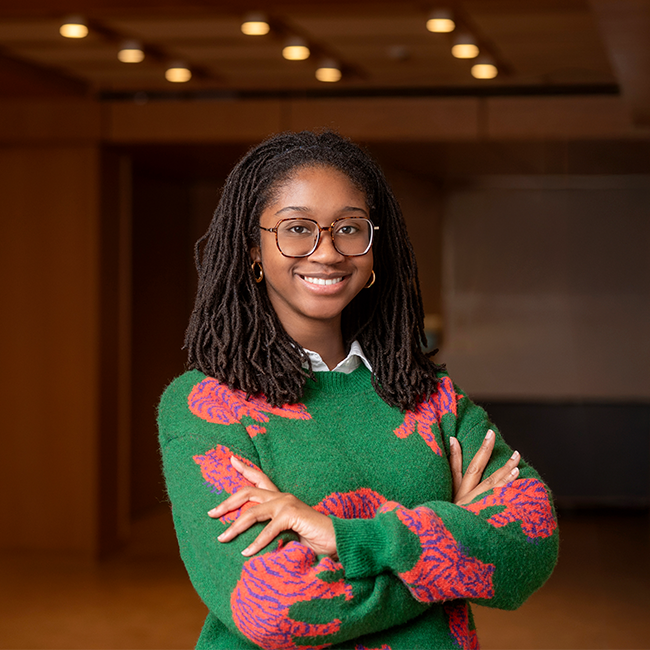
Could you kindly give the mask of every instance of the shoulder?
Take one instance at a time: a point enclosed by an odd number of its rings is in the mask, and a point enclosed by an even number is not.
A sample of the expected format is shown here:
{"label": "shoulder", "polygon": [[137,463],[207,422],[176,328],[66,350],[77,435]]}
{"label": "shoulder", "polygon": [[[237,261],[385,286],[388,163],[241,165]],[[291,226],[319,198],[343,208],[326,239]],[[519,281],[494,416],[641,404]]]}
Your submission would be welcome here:
{"label": "shoulder", "polygon": [[435,393],[430,396],[419,408],[434,410],[439,422],[446,416],[453,416],[454,420],[462,420],[464,426],[472,427],[487,420],[487,415],[484,410],[473,402],[464,390],[459,387],[451,378],[446,368],[441,368],[437,373],[438,380]]}
{"label": "shoulder", "polygon": [[187,410],[188,406],[188,399],[193,389],[207,379],[206,375],[197,370],[192,370],[186,372],[173,380],[165,389],[161,397],[158,408],[158,414],[159,420],[165,416],[172,415],[180,409]]}
{"label": "shoulder", "polygon": [[436,371],[436,383],[434,392],[423,403],[434,406],[443,411],[456,413],[456,407],[459,400],[466,397],[462,390],[453,382],[446,369],[447,368],[443,368]]}
{"label": "shoulder", "polygon": [[196,393],[206,393],[206,388],[215,385],[221,386],[217,381],[196,370],[191,370],[174,379],[165,389],[162,395],[158,406],[157,419],[161,442],[163,443],[188,433],[196,433],[204,427],[206,418],[202,417],[201,404],[196,405]]}

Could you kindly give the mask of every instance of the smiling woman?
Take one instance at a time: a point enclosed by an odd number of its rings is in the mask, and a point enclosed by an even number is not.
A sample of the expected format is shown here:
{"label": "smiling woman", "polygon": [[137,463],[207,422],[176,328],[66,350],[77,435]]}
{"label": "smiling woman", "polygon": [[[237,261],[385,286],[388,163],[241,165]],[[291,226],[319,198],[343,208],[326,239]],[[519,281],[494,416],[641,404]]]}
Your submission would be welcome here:
{"label": "smiling woman", "polygon": [[186,339],[190,370],[166,388],[158,413],[165,474],[181,552],[194,585],[210,610],[197,647],[218,648],[466,648],[479,647],[468,601],[509,609],[519,605],[550,576],[557,554],[557,526],[548,490],[534,470],[509,449],[487,417],[423,352],[423,316],[415,259],[399,208],[378,166],[360,148],[334,132],[279,134],[251,150],[230,174],[209,230],[197,244],[198,292]]}
{"label": "smiling woman", "polygon": [[[260,216],[260,228],[268,232],[273,224],[277,237],[274,243],[271,236],[263,236],[259,245],[251,248],[251,258],[262,265],[266,287],[271,304],[287,333],[304,348],[318,352],[328,367],[334,367],[347,356],[341,331],[341,316],[344,309],[369,281],[372,272],[373,256],[369,246],[372,229],[365,194],[344,174],[330,167],[312,166],[300,169],[277,190],[276,195]],[[320,236],[321,231],[329,229],[332,236]],[[357,252],[343,254],[341,248]]]}

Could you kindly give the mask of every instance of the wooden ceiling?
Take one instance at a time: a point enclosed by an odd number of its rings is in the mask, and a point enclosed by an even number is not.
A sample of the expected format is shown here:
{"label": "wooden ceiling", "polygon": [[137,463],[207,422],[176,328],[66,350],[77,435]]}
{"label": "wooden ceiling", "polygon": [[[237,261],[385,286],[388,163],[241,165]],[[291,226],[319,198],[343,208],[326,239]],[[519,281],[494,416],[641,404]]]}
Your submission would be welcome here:
{"label": "wooden ceiling", "polygon": [[[28,0],[0,8],[0,93],[3,97],[48,94],[80,94],[108,97],[123,94],[181,92],[314,92],[323,91],[415,93],[440,92],[483,92],[487,89],[525,89],[529,92],[572,91],[613,92],[623,80],[617,68],[612,37],[603,38],[603,21],[607,22],[612,0],[468,0],[442,3],[454,8],[460,23],[474,33],[483,52],[491,54],[501,71],[495,80],[477,81],[470,75],[471,62],[456,59],[450,54],[451,36],[427,32],[425,25],[431,3],[411,2],[259,0],[240,2],[149,0],[83,0],[60,2]],[[266,10],[273,28],[267,36],[244,36],[239,27],[246,10]],[[91,32],[85,39],[73,40],[60,37],[58,30],[63,18],[72,12],[85,16]],[[284,40],[291,34],[305,38],[314,52],[307,61],[292,62],[282,59],[281,51]],[[343,67],[342,81],[325,85],[313,76],[319,59],[325,55],[337,59]],[[127,64],[117,61],[118,45],[127,38],[142,41],[147,55],[142,63]],[[173,59],[186,62],[194,74],[187,84],[171,84],[164,79],[164,69]],[[630,4],[629,0],[617,0],[615,7]],[[638,85],[644,79],[637,66],[636,74]]]}

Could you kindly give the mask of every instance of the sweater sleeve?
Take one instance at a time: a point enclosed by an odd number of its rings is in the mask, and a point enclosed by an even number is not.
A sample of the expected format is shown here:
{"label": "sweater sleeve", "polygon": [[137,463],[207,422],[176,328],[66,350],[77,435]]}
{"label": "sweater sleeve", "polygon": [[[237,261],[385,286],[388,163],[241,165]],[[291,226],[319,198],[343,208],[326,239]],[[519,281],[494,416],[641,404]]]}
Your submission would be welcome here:
{"label": "sweater sleeve", "polygon": [[[556,563],[558,547],[557,523],[549,491],[535,471],[522,459],[518,478],[506,486],[481,494],[471,503],[462,507],[446,501],[432,501],[409,507],[389,501],[379,504],[374,517],[367,519],[340,519],[333,516],[339,557],[348,579],[355,579],[378,575],[387,570],[399,578],[418,602],[429,603],[465,598],[483,605],[513,610],[546,581]],[[462,445],[464,471],[490,428],[496,432],[495,448],[485,472],[486,476],[503,466],[512,453],[483,409],[473,403],[445,376],[439,388],[439,395],[419,407],[413,416],[421,427],[427,425],[436,430],[448,451],[450,436],[455,436]]]}
{"label": "sweater sleeve", "polygon": [[194,416],[188,407],[188,395],[203,376],[198,373],[187,373],[169,386],[162,398],[158,418],[164,471],[182,557],[194,586],[211,613],[229,633],[228,647],[294,648],[305,645],[328,646],[392,627],[414,618],[427,609],[427,605],[412,598],[406,585],[389,572],[349,580],[340,563],[327,556],[319,556],[298,541],[292,532],[283,533],[263,551],[250,558],[242,557],[241,552],[258,534],[265,524],[257,524],[231,542],[221,543],[216,539],[240,513],[232,513],[217,520],[206,516],[208,511],[248,482],[231,467],[229,458],[233,454],[251,466],[258,466],[259,459],[249,431],[240,423],[219,424],[219,414],[210,422]]}

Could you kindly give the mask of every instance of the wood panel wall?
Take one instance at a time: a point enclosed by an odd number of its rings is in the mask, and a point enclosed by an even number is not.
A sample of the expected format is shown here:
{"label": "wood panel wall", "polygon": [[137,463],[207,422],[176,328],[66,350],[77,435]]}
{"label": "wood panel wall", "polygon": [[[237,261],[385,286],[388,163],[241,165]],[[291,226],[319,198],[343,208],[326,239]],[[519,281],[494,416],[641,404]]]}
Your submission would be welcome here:
{"label": "wood panel wall", "polygon": [[0,529],[0,548],[67,550],[91,554],[95,548],[98,426],[98,350],[99,254],[98,227],[99,161],[96,145],[26,145],[0,148],[3,214],[0,220],[0,277],[3,317],[0,321],[0,356],[3,361],[2,394],[2,452],[0,456],[0,506],[4,522]]}

